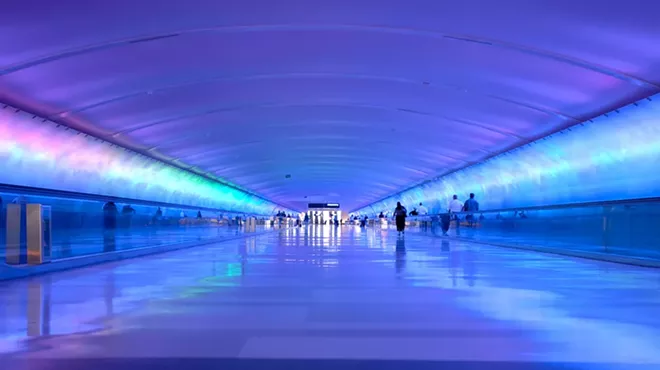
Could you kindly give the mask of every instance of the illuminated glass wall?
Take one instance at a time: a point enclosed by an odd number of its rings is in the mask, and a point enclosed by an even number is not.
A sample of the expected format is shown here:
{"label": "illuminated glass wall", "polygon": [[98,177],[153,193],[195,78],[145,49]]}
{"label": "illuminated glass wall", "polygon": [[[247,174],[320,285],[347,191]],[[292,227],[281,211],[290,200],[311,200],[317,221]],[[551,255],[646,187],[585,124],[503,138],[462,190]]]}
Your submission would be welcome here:
{"label": "illuminated glass wall", "polygon": [[280,209],[277,205],[239,190],[132,152],[63,128],[10,108],[0,109],[0,183],[5,184],[34,187],[170,203],[180,205],[211,208],[262,215],[272,214],[275,209]]}
{"label": "illuminated glass wall", "polygon": [[481,163],[403,192],[359,210],[359,212],[370,214],[384,210],[392,210],[398,200],[410,208],[422,201],[434,212],[445,211],[451,196],[456,193],[461,200],[465,200],[470,192],[474,192],[483,210],[610,200],[629,199],[660,196],[660,102],[660,94],[559,133],[542,139]]}

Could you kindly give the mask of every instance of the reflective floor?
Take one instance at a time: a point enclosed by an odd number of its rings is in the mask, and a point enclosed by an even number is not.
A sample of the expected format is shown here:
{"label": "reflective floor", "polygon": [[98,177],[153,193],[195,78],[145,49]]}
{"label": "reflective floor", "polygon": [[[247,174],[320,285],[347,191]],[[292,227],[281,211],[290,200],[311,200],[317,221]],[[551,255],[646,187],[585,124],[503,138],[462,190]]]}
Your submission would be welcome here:
{"label": "reflective floor", "polygon": [[[589,242],[586,237],[578,232],[572,234],[565,232],[561,233],[550,231],[526,231],[522,227],[505,230],[494,228],[470,227],[462,226],[457,230],[453,223],[451,228],[448,232],[448,236],[459,237],[468,241],[473,241],[502,246],[525,247],[556,253],[575,252],[598,259],[606,259],[612,257],[629,257],[636,260],[660,261],[660,250],[658,242],[648,241],[648,234],[643,236],[647,239],[645,243],[630,243],[638,245],[619,246],[606,245]],[[442,232],[438,224],[429,227],[413,226],[407,227],[408,232],[423,233],[429,236],[442,236]],[[381,223],[371,226],[377,228],[387,228],[396,231],[396,227],[391,220],[385,224]],[[636,234],[630,232],[629,237],[634,238]]]}
{"label": "reflective floor", "polygon": [[118,368],[199,369],[270,368],[293,369],[491,369],[499,366],[503,369],[660,369],[660,271],[479,245],[450,238],[434,238],[412,233],[399,239],[394,231],[348,227],[317,226],[306,229],[293,229],[206,246],[0,284],[0,368],[32,368],[38,363],[49,369]]}

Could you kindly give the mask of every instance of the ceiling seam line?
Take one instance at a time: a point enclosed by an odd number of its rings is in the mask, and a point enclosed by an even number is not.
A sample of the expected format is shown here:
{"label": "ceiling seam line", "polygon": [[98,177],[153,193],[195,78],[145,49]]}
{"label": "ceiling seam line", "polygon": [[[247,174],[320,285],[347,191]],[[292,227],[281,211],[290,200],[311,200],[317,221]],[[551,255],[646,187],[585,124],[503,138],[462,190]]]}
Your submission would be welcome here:
{"label": "ceiling seam line", "polygon": [[356,79],[373,80],[403,83],[440,90],[454,90],[491,99],[505,102],[520,107],[550,115],[555,115],[568,119],[579,120],[561,112],[550,110],[544,108],[494,94],[482,93],[474,93],[471,88],[444,83],[432,83],[428,85],[420,85],[418,81],[404,78],[393,77],[352,74],[312,73],[285,73],[283,74],[259,74],[236,77],[216,77],[178,84],[170,85],[137,91],[90,104],[84,106],[55,113],[51,116],[62,116],[86,111],[110,104],[167,90],[183,88],[215,82],[268,79],[305,78],[315,78]]}
{"label": "ceiling seam line", "polygon": [[219,26],[158,33],[137,37],[129,37],[119,40],[109,41],[76,48],[18,63],[0,69],[0,76],[6,75],[27,68],[57,60],[106,49],[135,44],[138,40],[157,39],[169,36],[207,32],[220,32],[224,33],[237,32],[257,32],[290,30],[299,31],[322,30],[356,30],[376,32],[391,33],[447,39],[462,42],[477,42],[486,46],[495,46],[558,61],[562,63],[570,64],[601,73],[623,80],[630,81],[660,89],[658,85],[635,76],[629,74],[572,57],[526,46],[494,39],[484,39],[477,37],[426,30],[368,25],[336,24],[319,24],[315,25],[293,24],[281,24],[277,25],[249,25]]}

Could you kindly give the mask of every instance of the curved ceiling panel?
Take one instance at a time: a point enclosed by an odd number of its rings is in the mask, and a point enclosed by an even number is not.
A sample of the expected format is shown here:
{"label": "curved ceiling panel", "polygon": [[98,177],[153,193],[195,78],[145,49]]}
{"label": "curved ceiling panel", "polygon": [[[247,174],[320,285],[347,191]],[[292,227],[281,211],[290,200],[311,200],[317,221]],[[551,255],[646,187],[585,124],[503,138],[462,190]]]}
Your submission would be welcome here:
{"label": "curved ceiling panel", "polygon": [[193,0],[181,2],[119,0],[103,4],[79,0],[63,0],[51,5],[29,0],[4,5],[0,18],[0,100],[39,115],[174,164],[230,181],[279,202],[296,205],[311,196],[331,198],[350,208],[377,200],[395,191],[476,162],[659,91],[660,77],[659,27],[647,1],[615,1],[605,8],[591,1],[489,1],[455,2],[387,0],[348,1],[257,0],[231,1]]}

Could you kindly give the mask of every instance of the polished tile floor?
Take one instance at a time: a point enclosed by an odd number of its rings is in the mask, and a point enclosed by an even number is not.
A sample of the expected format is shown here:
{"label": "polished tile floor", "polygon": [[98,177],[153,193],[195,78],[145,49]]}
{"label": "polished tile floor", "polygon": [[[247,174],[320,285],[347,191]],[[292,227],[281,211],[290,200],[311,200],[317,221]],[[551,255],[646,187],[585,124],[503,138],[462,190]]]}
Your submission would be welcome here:
{"label": "polished tile floor", "polygon": [[147,257],[0,284],[0,367],[45,364],[50,369],[119,368],[198,369],[270,368],[293,369],[489,369],[500,366],[504,369],[660,369],[660,271],[473,244],[463,241],[412,234],[399,239],[394,231],[349,227],[311,226]]}

